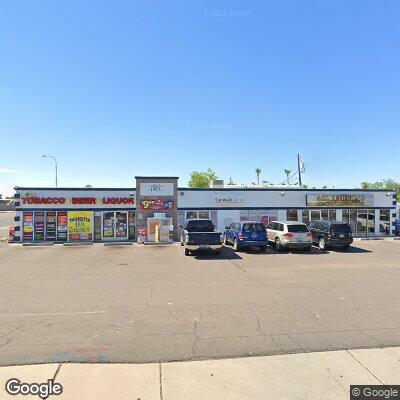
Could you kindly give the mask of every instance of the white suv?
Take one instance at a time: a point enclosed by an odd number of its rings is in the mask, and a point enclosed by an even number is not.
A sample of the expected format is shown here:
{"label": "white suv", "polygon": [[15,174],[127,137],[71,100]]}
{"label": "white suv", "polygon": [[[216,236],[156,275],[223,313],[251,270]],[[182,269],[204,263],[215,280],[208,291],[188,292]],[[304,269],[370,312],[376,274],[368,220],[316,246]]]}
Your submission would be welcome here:
{"label": "white suv", "polygon": [[308,251],[311,250],[312,244],[312,235],[307,227],[304,223],[295,221],[287,221],[283,222],[277,221],[271,221],[266,228],[268,235],[268,240],[271,245],[274,246],[277,251],[281,251],[285,248],[299,249]]}

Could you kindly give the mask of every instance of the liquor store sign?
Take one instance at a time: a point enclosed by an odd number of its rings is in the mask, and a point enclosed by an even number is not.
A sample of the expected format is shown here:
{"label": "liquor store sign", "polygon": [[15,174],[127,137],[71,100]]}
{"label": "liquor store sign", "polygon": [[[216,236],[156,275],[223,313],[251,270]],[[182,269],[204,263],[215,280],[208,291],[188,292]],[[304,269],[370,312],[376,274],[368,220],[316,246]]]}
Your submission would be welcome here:
{"label": "liquor store sign", "polygon": [[374,196],[372,193],[358,194],[347,194],[316,194],[306,195],[306,205],[309,207],[372,207],[374,204]]}
{"label": "liquor store sign", "polygon": [[81,206],[85,207],[89,205],[93,207],[112,207],[114,206],[118,208],[131,207],[136,203],[134,197],[67,197],[41,196],[31,193],[25,193],[25,195],[21,197],[22,203],[24,207],[28,206],[43,208],[47,208],[74,207],[81,208]]}

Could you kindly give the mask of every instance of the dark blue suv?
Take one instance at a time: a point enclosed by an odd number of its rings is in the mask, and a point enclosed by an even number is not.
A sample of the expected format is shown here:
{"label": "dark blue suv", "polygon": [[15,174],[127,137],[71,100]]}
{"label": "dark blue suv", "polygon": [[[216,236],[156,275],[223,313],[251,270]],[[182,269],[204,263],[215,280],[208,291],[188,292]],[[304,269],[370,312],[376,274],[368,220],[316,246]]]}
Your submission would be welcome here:
{"label": "dark blue suv", "polygon": [[223,235],[223,241],[224,245],[230,244],[233,245],[233,248],[236,252],[245,247],[252,247],[254,246],[259,247],[260,251],[264,251],[267,249],[268,239],[266,230],[264,226],[260,223],[252,221],[244,221],[240,222],[234,222],[225,228]]}

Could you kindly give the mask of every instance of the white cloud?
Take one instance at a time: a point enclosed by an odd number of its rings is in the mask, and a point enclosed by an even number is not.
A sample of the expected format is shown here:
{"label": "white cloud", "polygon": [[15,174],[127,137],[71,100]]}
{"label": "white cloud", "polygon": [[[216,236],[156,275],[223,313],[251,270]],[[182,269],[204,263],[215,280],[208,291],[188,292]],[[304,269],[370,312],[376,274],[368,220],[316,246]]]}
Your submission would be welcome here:
{"label": "white cloud", "polygon": [[20,174],[21,172],[19,171],[7,168],[0,167],[0,173],[11,174]]}

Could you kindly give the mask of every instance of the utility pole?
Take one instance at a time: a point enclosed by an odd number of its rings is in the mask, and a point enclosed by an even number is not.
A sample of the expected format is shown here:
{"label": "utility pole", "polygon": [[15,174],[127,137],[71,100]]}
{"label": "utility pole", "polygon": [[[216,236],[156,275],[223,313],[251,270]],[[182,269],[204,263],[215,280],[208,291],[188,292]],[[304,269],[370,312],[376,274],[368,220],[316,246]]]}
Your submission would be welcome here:
{"label": "utility pole", "polygon": [[297,154],[297,160],[298,168],[298,172],[299,186],[302,186],[301,169],[300,156],[301,155]]}

